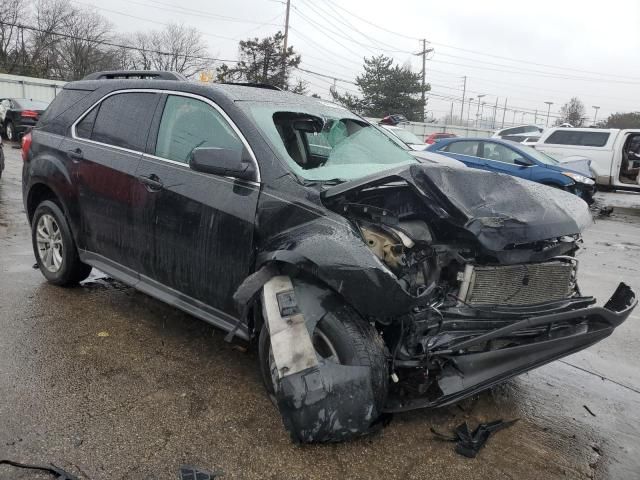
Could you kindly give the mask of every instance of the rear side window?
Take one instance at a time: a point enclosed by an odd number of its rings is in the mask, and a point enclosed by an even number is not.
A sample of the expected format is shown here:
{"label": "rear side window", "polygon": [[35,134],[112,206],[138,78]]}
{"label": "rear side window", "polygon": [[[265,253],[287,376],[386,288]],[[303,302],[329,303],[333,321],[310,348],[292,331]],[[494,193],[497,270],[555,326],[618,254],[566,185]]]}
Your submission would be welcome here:
{"label": "rear side window", "polygon": [[43,125],[59,116],[74,106],[92,92],[85,90],[81,90],[67,89],[65,88],[58,94],[48,106],[45,111],[40,117],[39,125]]}
{"label": "rear side window", "polygon": [[91,134],[91,140],[111,145],[138,151],[143,151],[146,144],[149,128],[159,96],[155,93],[147,93],[133,92],[112,95],[104,100],[99,106]]}
{"label": "rear side window", "polygon": [[465,155],[472,156],[477,156],[478,144],[480,143],[476,141],[458,141],[449,144],[442,148],[442,150],[447,152]]}
{"label": "rear side window", "polygon": [[155,152],[156,156],[184,163],[188,163],[194,149],[200,147],[218,147],[242,152],[244,145],[232,128],[219,112],[210,105],[194,98],[171,95],[167,98],[158,133]]}
{"label": "rear side window", "polygon": [[557,130],[550,135],[545,141],[545,144],[569,145],[582,146],[601,147],[605,146],[609,138],[610,134],[609,132],[589,132],[569,130]]}

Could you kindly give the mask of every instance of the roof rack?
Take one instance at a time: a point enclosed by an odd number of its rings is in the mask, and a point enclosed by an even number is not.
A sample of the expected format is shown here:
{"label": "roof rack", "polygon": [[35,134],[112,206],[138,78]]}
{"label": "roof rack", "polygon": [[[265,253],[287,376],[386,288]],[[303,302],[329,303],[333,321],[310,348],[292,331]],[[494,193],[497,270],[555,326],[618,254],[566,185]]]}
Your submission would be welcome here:
{"label": "roof rack", "polygon": [[103,71],[91,73],[83,78],[83,80],[97,80],[120,79],[132,79],[155,80],[164,80],[185,81],[189,80],[185,76],[180,73],[168,71],[133,70],[114,70],[110,71]]}
{"label": "roof rack", "polygon": [[222,84],[229,85],[233,85],[250,87],[266,89],[280,91],[282,91],[282,89],[276,86],[271,85],[263,83],[240,82],[236,83],[237,82],[222,82]]}

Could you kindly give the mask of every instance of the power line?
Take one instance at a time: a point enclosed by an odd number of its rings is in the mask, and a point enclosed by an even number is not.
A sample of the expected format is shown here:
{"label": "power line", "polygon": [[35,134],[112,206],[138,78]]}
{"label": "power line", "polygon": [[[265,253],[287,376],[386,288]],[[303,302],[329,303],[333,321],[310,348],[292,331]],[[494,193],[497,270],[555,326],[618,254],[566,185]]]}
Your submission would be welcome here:
{"label": "power line", "polygon": [[197,59],[201,60],[237,63],[238,60],[223,59],[219,58],[196,55],[189,55],[172,52],[165,52],[157,50],[142,48],[100,40],[96,40],[69,34],[45,30],[35,27],[27,26],[22,24],[0,21],[0,25],[15,27],[19,29],[41,33],[50,35],[93,43],[98,45],[102,45],[129,50],[141,51],[163,55],[192,59]]}
{"label": "power line", "polygon": [[[164,26],[168,26],[169,24],[159,21],[154,20],[147,18],[137,16],[123,12],[102,7],[97,6],[92,4],[88,4],[77,0],[70,0],[76,3],[78,3],[86,6],[90,6],[100,10],[131,18],[142,21],[144,21]],[[200,34],[214,38],[238,42],[238,39],[219,35],[207,32],[199,32]]]}

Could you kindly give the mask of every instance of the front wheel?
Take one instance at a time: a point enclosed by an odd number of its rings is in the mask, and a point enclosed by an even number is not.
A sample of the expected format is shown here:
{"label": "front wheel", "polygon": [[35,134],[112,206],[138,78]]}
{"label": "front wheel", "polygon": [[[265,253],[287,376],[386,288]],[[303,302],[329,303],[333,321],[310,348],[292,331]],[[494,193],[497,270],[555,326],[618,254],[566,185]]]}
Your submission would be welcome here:
{"label": "front wheel", "polygon": [[37,263],[42,273],[50,283],[61,286],[73,285],[87,278],[91,271],[91,267],[81,262],[66,217],[58,205],[52,201],[47,200],[42,202],[36,209],[32,222],[32,243]]}
{"label": "front wheel", "polygon": [[[370,367],[370,373],[371,391],[373,395],[372,402],[377,412],[382,412],[387,396],[389,375],[384,342],[374,327],[364,321],[348,306],[344,305],[327,312],[317,324],[312,336],[312,341],[318,358],[328,362],[333,362],[341,365]],[[268,329],[263,325],[259,339],[259,355],[262,377],[267,391],[272,399],[275,400],[275,387],[277,380],[277,371],[271,351],[271,344]]]}

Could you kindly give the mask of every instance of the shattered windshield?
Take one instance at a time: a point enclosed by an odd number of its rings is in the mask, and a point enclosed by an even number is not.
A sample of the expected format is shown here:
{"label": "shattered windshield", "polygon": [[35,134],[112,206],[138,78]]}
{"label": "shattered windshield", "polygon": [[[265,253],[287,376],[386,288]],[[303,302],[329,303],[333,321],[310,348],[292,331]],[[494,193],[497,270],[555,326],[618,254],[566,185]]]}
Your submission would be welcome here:
{"label": "shattered windshield", "polygon": [[408,144],[413,144],[418,145],[424,143],[416,135],[409,131],[402,129],[395,129],[390,131],[399,137],[402,141]]}
{"label": "shattered windshield", "polygon": [[298,106],[273,104],[249,103],[243,105],[253,117],[259,127],[294,173],[306,180],[315,181],[343,181],[355,179],[405,164],[419,163],[413,157],[374,127],[346,110],[336,105],[318,102],[317,105],[304,105]]}

